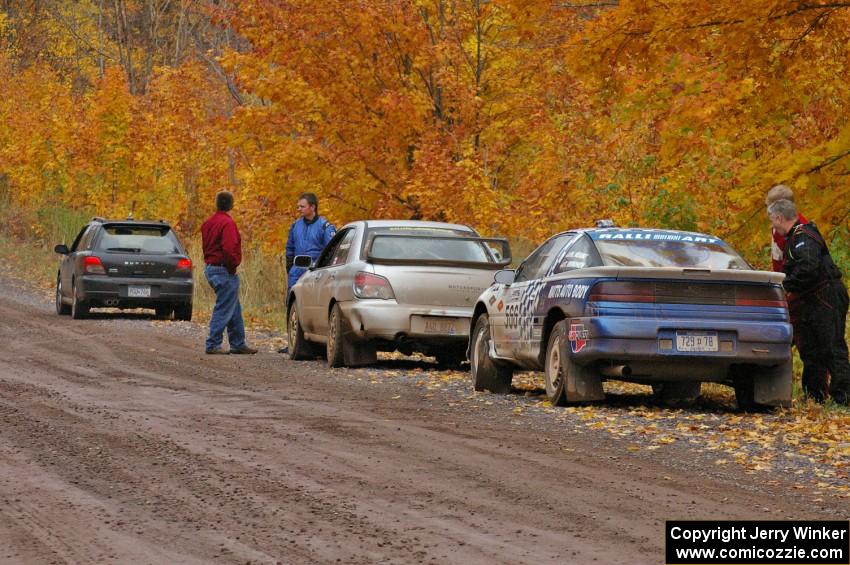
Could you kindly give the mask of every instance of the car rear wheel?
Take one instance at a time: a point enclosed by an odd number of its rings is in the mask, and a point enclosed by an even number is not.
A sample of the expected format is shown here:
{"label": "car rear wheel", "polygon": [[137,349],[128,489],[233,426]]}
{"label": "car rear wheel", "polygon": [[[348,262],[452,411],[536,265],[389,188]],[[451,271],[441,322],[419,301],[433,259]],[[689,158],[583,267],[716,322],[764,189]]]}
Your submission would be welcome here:
{"label": "car rear wheel", "polygon": [[664,381],[666,382],[652,383],[653,396],[662,403],[674,405],[691,403],[698,399],[701,393],[701,383],[689,381],[682,382],[674,381]]}
{"label": "car rear wheel", "polygon": [[439,350],[434,353],[435,358],[439,366],[447,368],[457,368],[461,366],[466,359],[466,353],[461,349],[448,347]]}
{"label": "car rear wheel", "polygon": [[293,302],[289,311],[287,327],[287,334],[289,345],[289,354],[291,359],[296,360],[305,360],[315,357],[313,345],[306,340],[298,315],[296,303]]}
{"label": "car rear wheel", "polygon": [[171,306],[156,306],[155,309],[156,314],[156,318],[161,320],[165,320],[170,318],[174,310]]}
{"label": "car rear wheel", "polygon": [[327,359],[329,367],[341,367],[345,366],[345,348],[349,345],[344,334],[344,327],[341,310],[338,304],[334,304],[329,317],[328,324]]}
{"label": "car rear wheel", "polygon": [[754,412],[767,410],[778,407],[791,407],[793,371],[792,363],[790,360],[782,364],[771,367],[759,367],[749,366],[739,367],[732,379],[736,398],[736,402],[740,410]]}
{"label": "car rear wheel", "polygon": [[551,404],[555,406],[562,406],[566,404],[565,384],[567,376],[568,366],[571,362],[568,358],[564,359],[562,343],[566,334],[566,326],[564,322],[559,322],[553,329],[548,342],[544,372],[546,393]]}
{"label": "car rear wheel", "polygon": [[193,306],[192,302],[188,302],[188,303],[180,305],[174,308],[174,312],[175,320],[182,321],[191,321],[193,313]]}
{"label": "car rear wheel", "polygon": [[489,317],[483,313],[476,322],[472,335],[473,340],[471,350],[470,368],[473,382],[474,390],[479,391],[488,390],[493,393],[500,394],[506,394],[510,392],[513,372],[513,368],[496,364],[489,356],[490,336]]}
{"label": "car rear wheel", "polygon": [[569,354],[565,343],[569,336],[567,322],[563,320],[555,324],[550,335],[547,345],[544,372],[544,377],[547,395],[551,403],[557,406],[569,403],[599,401],[605,398],[600,377],[589,368],[581,366],[573,361]]}
{"label": "car rear wheel", "polygon": [[71,312],[71,307],[63,302],[63,291],[61,282],[61,278],[57,278],[56,290],[55,303],[56,311],[57,315],[69,315]]}
{"label": "car rear wheel", "polygon": [[75,280],[72,284],[72,293],[71,316],[74,319],[82,319],[88,316],[90,309],[89,303],[79,297],[79,294]]}

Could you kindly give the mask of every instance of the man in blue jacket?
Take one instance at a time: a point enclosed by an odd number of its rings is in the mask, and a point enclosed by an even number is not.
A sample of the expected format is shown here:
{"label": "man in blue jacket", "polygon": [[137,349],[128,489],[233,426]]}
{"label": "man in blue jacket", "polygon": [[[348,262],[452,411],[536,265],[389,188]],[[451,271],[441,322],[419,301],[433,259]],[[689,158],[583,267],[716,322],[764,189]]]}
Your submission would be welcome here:
{"label": "man in blue jacket", "polygon": [[[299,255],[309,255],[315,262],[324,248],[330,241],[336,233],[336,229],[325,217],[318,215],[318,200],[316,195],[310,192],[306,192],[300,195],[297,205],[297,209],[301,217],[293,223],[289,231],[285,254],[286,258],[286,268],[288,275],[288,290],[293,287],[306,270],[303,268],[294,266],[294,258]],[[281,353],[287,353],[289,348],[285,347],[277,350]]]}
{"label": "man in blue jacket", "polygon": [[307,192],[300,195],[297,206],[298,211],[301,217],[293,223],[289,231],[286,249],[286,264],[288,276],[288,289],[292,288],[303,274],[306,269],[293,266],[295,256],[308,255],[315,261],[336,233],[336,228],[325,218],[318,214],[318,199],[314,193]]}

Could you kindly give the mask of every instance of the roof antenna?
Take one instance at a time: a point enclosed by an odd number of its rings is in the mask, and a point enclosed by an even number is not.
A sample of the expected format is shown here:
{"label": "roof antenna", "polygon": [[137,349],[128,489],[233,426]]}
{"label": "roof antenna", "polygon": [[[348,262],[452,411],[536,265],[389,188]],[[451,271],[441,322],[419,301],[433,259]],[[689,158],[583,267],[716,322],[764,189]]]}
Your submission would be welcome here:
{"label": "roof antenna", "polygon": [[129,214],[128,215],[127,220],[133,220],[135,205],[135,201],[134,199],[131,203],[131,209]]}

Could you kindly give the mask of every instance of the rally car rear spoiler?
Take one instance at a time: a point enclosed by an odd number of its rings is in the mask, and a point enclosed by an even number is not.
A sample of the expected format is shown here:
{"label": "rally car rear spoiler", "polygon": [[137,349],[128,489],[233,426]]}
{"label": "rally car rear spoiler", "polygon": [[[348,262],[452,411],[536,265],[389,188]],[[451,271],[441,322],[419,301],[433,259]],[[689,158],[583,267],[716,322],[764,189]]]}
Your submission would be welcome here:
{"label": "rally car rear spoiler", "polygon": [[[367,244],[366,254],[368,262],[377,264],[400,265],[420,265],[449,266],[496,270],[511,264],[512,260],[509,242],[504,238],[489,238],[458,236],[442,236],[403,234],[386,234],[381,233],[373,235]],[[393,257],[382,256],[374,253],[375,242],[381,239],[412,240],[414,245],[417,240],[441,240],[475,242],[482,244],[487,252],[491,257],[492,261],[469,261],[439,258]]]}
{"label": "rally car rear spoiler", "polygon": [[641,267],[606,266],[582,269],[566,272],[562,278],[608,277],[619,279],[673,279],[752,283],[773,284],[781,284],[785,277],[784,273],[753,270],[735,269],[714,269],[667,267],[651,268]]}

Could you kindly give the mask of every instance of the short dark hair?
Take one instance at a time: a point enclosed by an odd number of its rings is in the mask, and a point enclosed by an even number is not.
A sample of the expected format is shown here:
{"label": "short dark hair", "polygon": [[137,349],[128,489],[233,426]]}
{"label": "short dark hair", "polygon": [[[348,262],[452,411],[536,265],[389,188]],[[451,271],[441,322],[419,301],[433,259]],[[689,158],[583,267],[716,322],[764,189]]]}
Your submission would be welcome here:
{"label": "short dark hair", "polygon": [[234,198],[232,193],[228,191],[221,191],[216,194],[216,204],[217,210],[226,212],[231,210],[233,208]]}
{"label": "short dark hair", "polygon": [[315,207],[317,214],[318,212],[318,199],[315,193],[309,192],[305,192],[300,195],[298,200],[303,199],[307,201],[309,205],[311,205]]}

